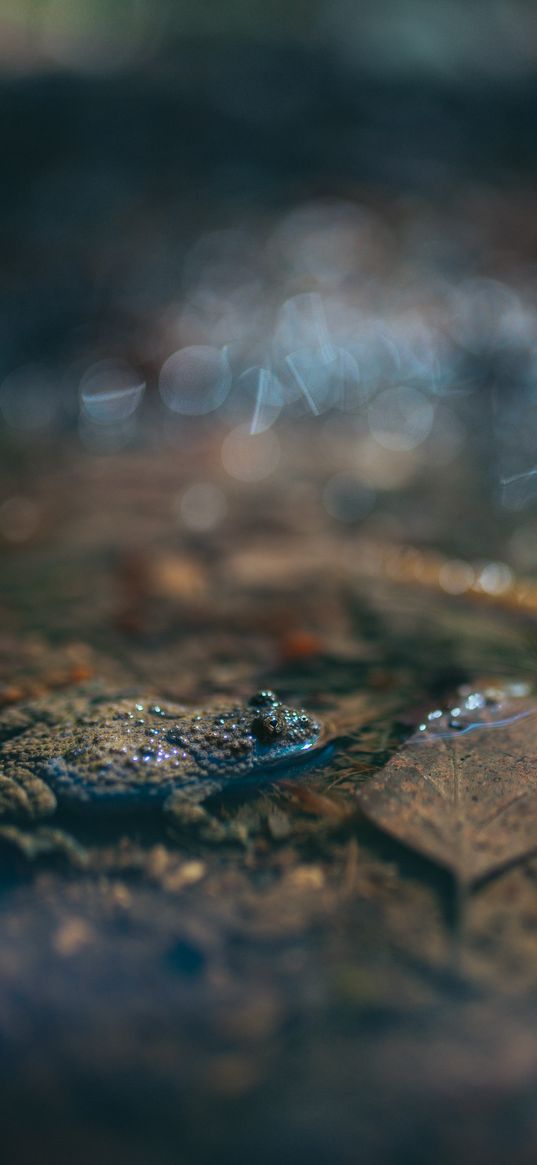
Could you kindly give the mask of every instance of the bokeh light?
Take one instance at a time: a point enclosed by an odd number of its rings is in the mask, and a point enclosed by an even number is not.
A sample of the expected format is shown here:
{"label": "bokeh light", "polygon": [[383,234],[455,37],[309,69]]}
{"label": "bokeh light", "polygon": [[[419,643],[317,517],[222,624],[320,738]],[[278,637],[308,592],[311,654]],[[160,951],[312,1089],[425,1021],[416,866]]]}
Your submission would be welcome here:
{"label": "bokeh light", "polygon": [[371,433],[377,442],[385,448],[397,451],[404,451],[416,448],[428,435],[432,426],[434,415],[433,405],[421,392],[411,387],[402,386],[395,389],[389,389],[379,394],[369,408],[368,416]]}
{"label": "bokeh light", "polygon": [[194,482],[179,496],[174,505],[174,509],[179,521],[183,522],[189,529],[200,532],[212,530],[221,523],[227,512],[227,504],[226,497],[222,489],[210,482]]}
{"label": "bokeh light", "polygon": [[247,483],[259,482],[270,476],[276,470],[280,457],[280,444],[276,435],[272,429],[252,435],[249,424],[242,424],[233,429],[225,438],[222,447],[222,463],[228,474],[240,481]]}
{"label": "bokeh light", "polygon": [[118,423],[133,415],[141,402],[146,384],[126,362],[118,360],[100,360],[86,370],[80,381],[80,399],[83,412],[93,423],[107,425]]}
{"label": "bokeh light", "polygon": [[187,415],[201,415],[212,412],[221,405],[229,393],[232,378],[225,354],[220,349],[207,345],[187,346],[172,354],[165,362],[161,370],[159,383],[161,396],[167,407],[175,412]]}
{"label": "bokeh light", "polygon": [[280,414],[285,400],[285,389],[277,377],[268,369],[261,367],[252,367],[245,370],[239,377],[238,384],[240,391],[240,408],[243,413],[246,404],[251,399],[251,417],[250,430],[251,434],[259,433],[272,426]]}

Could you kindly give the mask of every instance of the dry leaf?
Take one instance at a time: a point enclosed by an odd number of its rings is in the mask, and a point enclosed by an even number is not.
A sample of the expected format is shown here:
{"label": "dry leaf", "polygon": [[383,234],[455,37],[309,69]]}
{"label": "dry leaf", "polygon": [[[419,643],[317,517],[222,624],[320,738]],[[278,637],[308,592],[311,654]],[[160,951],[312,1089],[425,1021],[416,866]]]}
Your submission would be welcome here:
{"label": "dry leaf", "polygon": [[360,808],[371,821],[398,840],[451,871],[462,885],[477,882],[537,850],[537,699],[528,694],[526,685],[511,683],[501,687],[460,690],[456,703],[450,711],[434,710],[399,753],[392,758],[384,769],[364,784],[359,793]]}

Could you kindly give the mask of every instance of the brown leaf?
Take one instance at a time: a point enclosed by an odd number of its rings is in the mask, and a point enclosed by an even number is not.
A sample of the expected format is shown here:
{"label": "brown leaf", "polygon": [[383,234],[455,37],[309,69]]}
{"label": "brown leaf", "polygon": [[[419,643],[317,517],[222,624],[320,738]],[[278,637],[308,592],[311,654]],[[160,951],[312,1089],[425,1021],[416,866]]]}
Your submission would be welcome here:
{"label": "brown leaf", "polygon": [[358,795],[360,808],[372,822],[403,843],[450,870],[462,885],[477,882],[537,850],[537,699],[527,693],[524,685],[509,683],[500,688],[461,689],[452,712],[437,710],[378,774],[364,784]]}

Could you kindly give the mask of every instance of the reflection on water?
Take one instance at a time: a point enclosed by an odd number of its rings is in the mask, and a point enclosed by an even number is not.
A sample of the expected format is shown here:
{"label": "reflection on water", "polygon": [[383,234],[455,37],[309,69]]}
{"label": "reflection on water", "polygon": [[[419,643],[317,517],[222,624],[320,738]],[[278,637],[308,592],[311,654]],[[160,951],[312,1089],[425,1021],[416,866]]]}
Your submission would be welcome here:
{"label": "reflection on water", "polygon": [[446,710],[438,708],[429,713],[418,729],[420,739],[427,742],[442,739],[449,739],[479,730],[505,727],[519,720],[537,714],[537,706],[517,708],[517,701],[526,703],[530,692],[530,685],[523,681],[514,681],[504,685],[490,686],[481,691],[462,687],[459,691],[460,698],[452,707]]}

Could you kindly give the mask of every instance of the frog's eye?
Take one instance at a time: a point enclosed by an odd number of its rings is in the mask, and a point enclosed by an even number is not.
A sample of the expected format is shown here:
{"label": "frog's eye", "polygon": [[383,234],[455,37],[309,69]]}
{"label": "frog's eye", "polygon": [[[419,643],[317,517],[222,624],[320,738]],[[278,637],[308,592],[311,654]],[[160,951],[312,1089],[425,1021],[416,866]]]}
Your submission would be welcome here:
{"label": "frog's eye", "polygon": [[284,715],[276,712],[257,715],[253,720],[251,726],[251,731],[260,743],[268,744],[284,735],[287,729],[287,723]]}
{"label": "frog's eye", "polygon": [[249,700],[249,706],[256,708],[269,708],[278,706],[279,702],[278,698],[275,693],[269,690],[260,690],[251,696]]}

